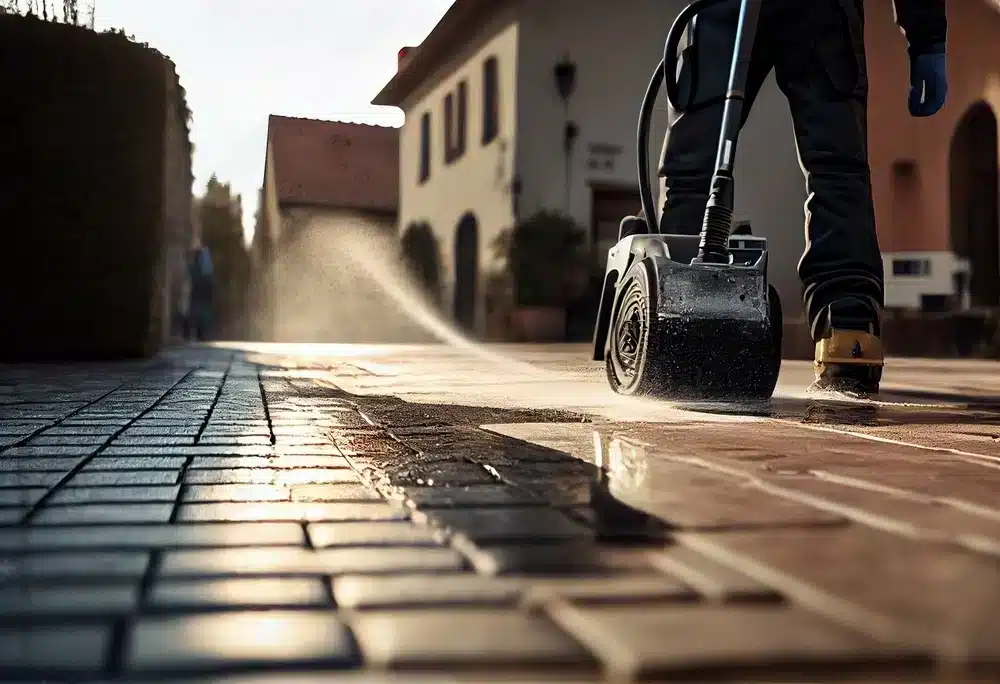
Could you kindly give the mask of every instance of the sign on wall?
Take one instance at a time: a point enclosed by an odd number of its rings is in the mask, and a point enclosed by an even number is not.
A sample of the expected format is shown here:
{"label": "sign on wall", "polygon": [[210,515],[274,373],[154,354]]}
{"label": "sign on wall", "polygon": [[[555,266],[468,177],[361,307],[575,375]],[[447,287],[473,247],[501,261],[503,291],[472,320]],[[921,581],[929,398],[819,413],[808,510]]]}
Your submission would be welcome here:
{"label": "sign on wall", "polygon": [[623,146],[606,143],[592,143],[588,145],[588,151],[587,166],[589,170],[601,172],[614,172],[617,164],[618,159],[623,151]]}

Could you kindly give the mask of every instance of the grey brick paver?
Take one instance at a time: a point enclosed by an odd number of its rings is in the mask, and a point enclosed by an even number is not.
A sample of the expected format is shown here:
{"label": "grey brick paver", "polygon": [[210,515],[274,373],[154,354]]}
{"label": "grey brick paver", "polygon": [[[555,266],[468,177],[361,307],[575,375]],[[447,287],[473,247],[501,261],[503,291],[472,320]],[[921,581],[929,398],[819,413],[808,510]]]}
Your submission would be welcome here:
{"label": "grey brick paver", "polygon": [[146,523],[165,523],[169,521],[174,507],[174,503],[118,503],[110,504],[50,505],[46,503],[31,519],[31,523],[35,525],[95,524]]}
{"label": "grey brick paver", "polygon": [[358,664],[360,658],[350,631],[334,614],[327,612],[292,612],[271,611],[188,616],[145,618],[136,625],[129,639],[129,648],[126,658],[126,669],[130,671],[178,671],[260,665],[302,665],[350,667]]}
{"label": "grey brick paver", "polygon": [[574,640],[542,616],[521,611],[492,608],[443,609],[439,608],[361,614],[353,623],[362,651],[375,664],[394,669],[419,669],[431,666],[478,666],[484,669],[522,666],[539,666],[547,668],[560,665],[576,668],[588,668],[592,663],[590,654]]}
{"label": "grey brick paver", "polygon": [[0,528],[0,551],[70,549],[143,549],[235,547],[305,546],[305,535],[302,526],[295,523],[200,523],[194,524],[67,526],[16,528]]}
{"label": "grey brick paver", "polygon": [[690,676],[714,669],[735,674],[766,661],[774,674],[786,669],[797,671],[811,663],[835,670],[850,664],[878,659],[914,658],[917,654],[900,653],[895,646],[883,646],[864,636],[810,614],[781,606],[737,606],[646,605],[582,607],[556,603],[551,612],[557,622],[598,654],[612,673],[622,677]]}
{"label": "grey brick paver", "polygon": [[152,588],[149,598],[149,604],[153,609],[177,611],[207,609],[233,609],[299,607],[321,607],[330,605],[329,593],[321,579],[284,577],[275,579],[261,578],[244,579],[157,581]]}
{"label": "grey brick paver", "polygon": [[25,620],[44,617],[55,618],[71,618],[90,617],[95,618],[126,617],[134,613],[138,605],[139,593],[138,583],[123,583],[115,585],[48,586],[34,586],[0,587],[0,615]]}
{"label": "grey brick paver", "polygon": [[283,548],[265,549],[238,549],[183,551],[172,551],[165,554],[160,570],[163,577],[192,577],[278,575],[333,575],[366,573],[377,574],[430,571],[450,571],[462,569],[464,565],[462,557],[450,548],[358,548],[331,548],[319,550]]}
{"label": "grey brick paver", "polygon": [[133,504],[175,502],[180,488],[179,484],[169,486],[127,486],[105,487],[67,486],[55,492],[48,501],[48,505],[125,503]]}
{"label": "grey brick paver", "polygon": [[180,506],[176,520],[188,522],[199,521],[203,522],[288,521],[317,522],[324,521],[368,521],[404,519],[408,516],[400,510],[381,502],[326,503],[322,502],[258,502],[254,503],[187,503]]}
{"label": "grey brick paver", "polygon": [[[608,675],[684,677],[807,669],[838,673],[845,667],[884,665],[925,673],[934,657],[996,673],[998,610],[993,469],[966,487],[978,508],[947,495],[973,467],[932,451],[915,456],[896,444],[872,456],[881,469],[867,474],[866,447],[851,443],[840,449],[821,478],[811,472],[815,458],[765,434],[764,449],[745,450],[740,430],[719,434],[720,455],[709,467],[684,454],[644,460],[647,483],[634,510],[591,464],[560,451],[477,428],[494,416],[382,397],[355,397],[217,349],[181,349],[168,352],[169,362],[72,370],[19,369],[19,394],[5,394],[0,368],[0,679],[145,681],[165,678],[217,681],[230,671],[263,674],[256,681],[296,681],[292,670],[348,670],[389,682],[382,670],[430,671],[430,682],[463,670],[478,681],[493,681],[505,672],[586,681]],[[697,429],[669,427],[678,448],[701,458]],[[953,641],[922,642],[910,628],[941,627]],[[846,512],[810,504],[807,495],[846,504]],[[637,433],[655,441],[657,426],[640,426]],[[861,525],[849,507],[877,516]],[[758,483],[788,488],[792,496],[779,495]],[[877,484],[901,487],[890,499]]]}
{"label": "grey brick paver", "polygon": [[74,672],[92,676],[101,670],[110,647],[112,635],[110,626],[104,625],[72,626],[22,626],[12,628],[0,627],[0,671],[6,675],[14,675],[20,670],[25,671],[29,669],[43,673]]}

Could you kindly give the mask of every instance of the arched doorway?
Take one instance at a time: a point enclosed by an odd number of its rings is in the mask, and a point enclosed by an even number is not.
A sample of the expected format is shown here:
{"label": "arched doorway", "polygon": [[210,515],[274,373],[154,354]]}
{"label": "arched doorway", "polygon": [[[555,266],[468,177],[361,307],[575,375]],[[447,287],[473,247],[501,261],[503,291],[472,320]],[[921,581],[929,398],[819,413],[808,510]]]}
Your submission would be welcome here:
{"label": "arched doorway", "polygon": [[436,304],[440,303],[440,279],[441,275],[440,258],[438,243],[429,224],[424,222],[410,224],[404,233],[402,240],[402,250],[411,274],[424,291],[430,300]]}
{"label": "arched doorway", "polygon": [[993,109],[986,102],[979,102],[970,107],[957,125],[951,144],[950,157],[950,233],[954,252],[969,261],[970,275],[966,290],[974,307],[1000,307],[1000,177],[998,153],[998,121]]}
{"label": "arched doorway", "polygon": [[454,299],[454,316],[460,327],[468,331],[473,331],[475,326],[478,279],[478,222],[474,214],[466,213],[458,222],[455,239],[455,276]]}

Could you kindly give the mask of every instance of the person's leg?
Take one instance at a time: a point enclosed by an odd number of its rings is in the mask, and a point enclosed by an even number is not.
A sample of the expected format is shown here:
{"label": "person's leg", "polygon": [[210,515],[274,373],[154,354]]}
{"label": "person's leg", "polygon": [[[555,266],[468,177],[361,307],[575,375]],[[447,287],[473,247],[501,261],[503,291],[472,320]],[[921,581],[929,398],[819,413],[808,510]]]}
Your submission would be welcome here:
{"label": "person's leg", "polygon": [[[739,17],[740,0],[730,0],[701,12],[696,21],[693,39],[682,53],[679,78],[681,97],[688,103],[683,112],[670,111],[672,122],[664,138],[659,165],[661,214],[659,225],[661,232],[671,234],[696,234],[700,232],[714,169]],[[745,99],[742,118],[745,122],[762,85],[772,67],[767,41],[757,40],[755,45],[745,91]],[[767,22],[762,16],[761,30]]]}
{"label": "person's leg", "polygon": [[883,301],[883,266],[876,234],[867,151],[867,100],[868,88],[863,35],[863,18],[853,0],[801,0],[785,3],[775,23],[775,67],[778,83],[790,103],[799,155],[807,182],[806,221],[806,248],[799,265],[807,317],[816,346],[817,386],[876,393],[882,365],[879,318]]}
{"label": "person's leg", "polygon": [[[662,212],[659,222],[660,232],[671,234],[697,234],[701,229],[717,152],[725,95],[727,90],[739,14],[740,0],[730,0],[700,13],[695,24],[693,39],[680,55],[678,83],[684,106],[684,112],[670,111],[671,121],[663,141],[658,169],[660,192],[659,201]],[[754,57],[748,78],[743,116],[745,122],[763,82],[771,70],[771,63],[765,49],[755,46]],[[620,231],[621,238],[645,230],[645,222],[640,211],[639,218],[627,217],[623,220]]]}

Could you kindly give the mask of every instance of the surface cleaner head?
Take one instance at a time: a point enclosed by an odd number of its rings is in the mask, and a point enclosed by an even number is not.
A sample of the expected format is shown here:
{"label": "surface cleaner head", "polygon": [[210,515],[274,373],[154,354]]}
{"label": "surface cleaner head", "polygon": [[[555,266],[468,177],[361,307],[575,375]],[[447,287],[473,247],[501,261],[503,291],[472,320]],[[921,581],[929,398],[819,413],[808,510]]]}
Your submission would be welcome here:
{"label": "surface cleaner head", "polygon": [[653,256],[636,263],[621,284],[619,303],[609,341],[608,373],[612,386],[622,394],[649,395],[680,401],[727,402],[768,399],[774,390],[780,365],[780,308],[766,281],[765,257],[752,266],[693,265]]}

